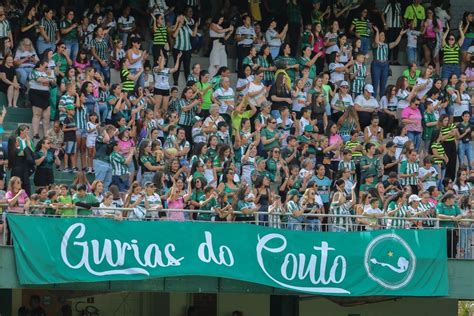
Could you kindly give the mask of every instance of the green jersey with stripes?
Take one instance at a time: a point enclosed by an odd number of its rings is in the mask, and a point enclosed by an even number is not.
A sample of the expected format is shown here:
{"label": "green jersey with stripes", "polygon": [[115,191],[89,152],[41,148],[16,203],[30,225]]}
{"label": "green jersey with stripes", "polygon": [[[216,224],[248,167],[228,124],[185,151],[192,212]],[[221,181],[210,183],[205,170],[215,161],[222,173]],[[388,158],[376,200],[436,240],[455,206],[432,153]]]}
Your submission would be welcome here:
{"label": "green jersey with stripes", "polygon": [[[396,210],[394,209],[399,209],[390,217],[408,218],[410,214],[408,210],[408,206],[406,204],[402,205],[398,208],[399,207],[398,206],[393,200],[389,205],[387,211],[390,212]],[[407,222],[406,220],[400,219],[393,219],[388,221],[391,222],[391,228],[406,228]]]}
{"label": "green jersey with stripes", "polygon": [[350,172],[351,170],[351,175],[349,179],[352,181],[354,179],[352,174],[353,170],[355,173],[356,169],[356,166],[354,161],[352,160],[348,161],[342,160],[339,162],[338,169],[339,171],[344,170],[342,169],[347,168]]}
{"label": "green jersey with stripes", "polygon": [[120,76],[122,84],[122,90],[130,93],[134,91],[135,89],[135,82],[129,78],[130,73],[129,69],[125,68],[122,68],[120,72]]}
{"label": "green jersey with stripes", "polygon": [[106,62],[110,61],[109,60],[109,50],[108,43],[105,38],[100,39],[96,38],[95,38],[91,40],[90,45],[91,47],[95,48],[96,54],[100,59]]}
{"label": "green jersey with stripes", "polygon": [[62,96],[61,96],[58,107],[59,111],[59,120],[62,124],[64,121],[64,120],[67,116],[66,107],[69,106],[75,106],[75,96],[71,96],[67,93]]}
{"label": "green jersey with stripes", "polygon": [[[46,34],[49,38],[49,43],[55,43],[57,39],[56,36],[58,29],[56,22],[53,20],[47,19],[43,17],[40,21],[39,27],[44,29],[44,30]],[[40,38],[44,40],[43,36],[40,35]]]}
{"label": "green jersey with stripes", "polygon": [[415,185],[417,184],[419,169],[419,163],[416,161],[412,163],[407,160],[405,160],[400,163],[399,172],[399,174],[409,175],[411,176],[405,177],[401,177],[400,181],[402,185]]}
{"label": "green jersey with stripes", "polygon": [[379,43],[373,50],[374,60],[378,61],[382,61],[384,62],[388,60],[389,48],[388,44],[384,43]]}
{"label": "green jersey with stripes", "polygon": [[[300,77],[302,77],[302,71],[306,65],[307,62],[310,61],[310,58],[303,56],[301,56],[299,60],[299,63]],[[308,77],[311,79],[313,79],[316,77],[317,73],[316,65],[314,64],[312,64],[309,69],[309,73]]]}
{"label": "green jersey with stripes", "polygon": [[[445,150],[443,145],[439,142],[433,142],[431,146],[431,149],[434,155],[434,150],[436,150],[439,156],[443,156],[443,158],[445,154]],[[437,157],[433,157],[433,160],[435,164],[443,164],[445,161],[442,159]]]}
{"label": "green jersey with stripes", "polygon": [[446,45],[442,47],[443,53],[443,64],[455,65],[460,63],[460,47],[457,43],[453,46]]}
{"label": "green jersey with stripes", "polygon": [[367,70],[367,66],[364,64],[359,64],[356,62],[353,67],[353,74],[355,75],[354,79],[352,83],[352,91],[354,95],[358,95],[363,93],[365,82]]}
{"label": "green jersey with stripes", "polygon": [[189,25],[187,24],[183,24],[179,29],[176,38],[175,37],[174,49],[181,51],[190,51],[192,48],[191,43],[191,39],[192,31]]}
{"label": "green jersey with stripes", "polygon": [[194,123],[195,117],[197,113],[198,108],[198,104],[195,104],[190,110],[186,111],[183,110],[183,108],[188,106],[195,101],[191,100],[179,99],[178,103],[177,104],[179,116],[179,122],[177,122],[181,125],[188,126],[192,126]]}
{"label": "green jersey with stripes", "polygon": [[76,107],[74,117],[75,123],[77,128],[79,129],[86,130],[87,120],[87,112],[84,106],[82,104],[80,107]]}
{"label": "green jersey with stripes", "polygon": [[[268,68],[273,65],[269,62],[269,57],[266,58],[260,55],[260,56],[257,57],[257,63],[260,67],[264,68]],[[274,72],[272,71],[264,71],[264,78],[262,78],[266,81],[272,81],[274,77]]]}
{"label": "green jersey with stripes", "polygon": [[156,45],[165,45],[168,41],[168,35],[167,28],[163,26],[158,26],[153,34],[153,44]]}
{"label": "green jersey with stripes", "polygon": [[346,215],[345,217],[331,217],[330,220],[331,224],[335,225],[337,228],[348,231],[353,229],[352,228],[352,218],[346,216],[351,214],[351,201],[340,204],[336,203],[331,203],[329,212],[333,215]]}
{"label": "green jersey with stripes", "polygon": [[112,168],[112,175],[115,176],[122,176],[128,173],[128,167],[125,162],[126,162],[126,160],[124,156],[118,152],[113,151],[110,157],[110,161]]}
{"label": "green jersey with stripes", "polygon": [[364,37],[369,37],[370,34],[368,33],[370,32],[369,27],[369,20],[365,19],[364,20],[360,18],[354,18],[352,24],[354,27],[355,31],[359,36]]}

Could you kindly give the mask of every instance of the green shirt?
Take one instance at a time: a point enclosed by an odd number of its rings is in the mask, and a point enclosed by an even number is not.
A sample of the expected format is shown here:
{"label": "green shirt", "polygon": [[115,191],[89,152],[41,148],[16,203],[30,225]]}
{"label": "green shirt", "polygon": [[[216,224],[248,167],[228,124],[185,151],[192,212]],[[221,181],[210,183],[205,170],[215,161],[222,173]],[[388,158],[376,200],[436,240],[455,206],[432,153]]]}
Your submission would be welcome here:
{"label": "green shirt", "polygon": [[56,65],[59,65],[59,70],[60,72],[65,74],[68,67],[67,61],[65,56],[64,55],[60,55],[57,53],[55,53],[52,57],[52,58],[55,62]]}
{"label": "green shirt", "polygon": [[[204,210],[209,211],[213,210],[213,208],[217,206],[217,200],[214,198],[212,198],[209,202],[203,205],[200,205],[200,210]],[[197,220],[206,221],[210,221],[213,214],[211,213],[206,213],[208,212],[204,213],[198,213],[197,218]],[[199,198],[199,200],[200,204],[205,201],[207,200],[206,196],[204,195]]]}
{"label": "green shirt", "polygon": [[[265,137],[267,141],[268,140],[273,139],[276,135],[277,134],[277,130],[270,131],[268,128],[265,128],[261,133],[261,137]],[[274,148],[279,146],[279,141],[277,137],[276,139],[269,143],[263,146],[265,151],[269,151],[273,149]]]}
{"label": "green shirt", "polygon": [[[64,40],[73,41],[77,41],[78,39],[78,37],[77,28],[72,28],[69,32],[65,34],[61,34],[61,39]],[[65,19],[64,20],[60,22],[60,29],[66,29],[72,26],[73,22]]]}
{"label": "green shirt", "polygon": [[[449,216],[457,216],[461,214],[461,210],[457,204],[455,204],[451,206],[447,206],[443,203],[439,202],[436,208],[437,215],[438,214]],[[455,227],[456,223],[453,221],[440,221],[439,224],[440,227]]]}
{"label": "green shirt", "polygon": [[423,115],[423,134],[422,136],[423,140],[431,140],[432,135],[433,131],[436,127],[437,126],[428,126],[425,124],[435,122],[437,121],[435,116],[434,113],[430,113],[425,111]]}
{"label": "green shirt", "polygon": [[[75,209],[73,208],[59,208],[59,213],[60,211],[61,216],[75,216],[76,214]],[[58,198],[58,202],[62,204],[73,204],[73,201],[71,196],[69,195],[65,196],[59,196]]]}
{"label": "green shirt", "polygon": [[[251,207],[251,203],[249,202],[239,200],[237,203],[236,210],[234,211],[240,212],[244,209],[252,208]],[[242,218],[251,218],[255,216],[252,214],[236,214],[237,217]]]}
{"label": "green shirt", "polygon": [[[73,197],[73,203],[75,204],[78,202],[89,204],[97,204],[98,202],[97,198],[91,193],[86,193],[84,197],[80,197],[77,192]],[[84,209],[79,207],[78,210],[78,215],[87,216],[92,215],[92,210],[88,209]]]}
{"label": "green shirt", "polygon": [[[306,65],[307,62],[310,61],[310,58],[303,56],[301,56],[299,60],[299,65],[300,75],[302,78],[302,71]],[[317,72],[316,65],[314,64],[310,66],[308,78],[313,79],[316,77]]]}
{"label": "green shirt", "polygon": [[[212,103],[212,97],[213,89],[210,89],[202,95],[202,98],[201,109],[205,110],[209,110]],[[204,91],[207,87],[211,86],[211,84],[207,82],[205,83],[197,82],[197,87],[199,91]]]}

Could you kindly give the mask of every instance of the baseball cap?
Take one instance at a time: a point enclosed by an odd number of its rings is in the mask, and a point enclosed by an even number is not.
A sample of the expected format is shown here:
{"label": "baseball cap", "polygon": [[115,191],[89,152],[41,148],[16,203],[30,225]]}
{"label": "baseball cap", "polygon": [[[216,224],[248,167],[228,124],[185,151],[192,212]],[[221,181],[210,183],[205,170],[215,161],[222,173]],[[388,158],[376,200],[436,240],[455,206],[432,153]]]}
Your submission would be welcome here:
{"label": "baseball cap", "polygon": [[390,148],[396,145],[395,144],[393,141],[388,141],[386,145],[386,148]]}
{"label": "baseball cap", "polygon": [[366,84],[364,88],[364,90],[368,91],[370,93],[374,93],[374,87],[370,84]]}
{"label": "baseball cap", "polygon": [[411,203],[415,201],[421,201],[421,198],[418,196],[414,194],[412,194],[409,198],[409,203]]}
{"label": "baseball cap", "polygon": [[344,81],[341,82],[339,86],[342,87],[343,86],[347,86],[348,88],[349,84],[348,82],[344,80]]}

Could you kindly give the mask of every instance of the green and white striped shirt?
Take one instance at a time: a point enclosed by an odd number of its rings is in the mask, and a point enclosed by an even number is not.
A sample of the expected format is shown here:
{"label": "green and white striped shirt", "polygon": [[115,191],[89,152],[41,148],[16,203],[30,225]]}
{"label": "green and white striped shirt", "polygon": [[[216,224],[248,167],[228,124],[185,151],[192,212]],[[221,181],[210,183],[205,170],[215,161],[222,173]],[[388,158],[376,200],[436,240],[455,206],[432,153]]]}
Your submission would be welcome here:
{"label": "green and white striped shirt", "polygon": [[[344,169],[344,168],[348,168],[351,172],[354,171],[356,171],[356,166],[354,161],[352,160],[351,160],[348,162],[342,160],[339,162],[338,169],[340,171]],[[349,179],[352,181],[353,181],[353,176],[352,173]]]}
{"label": "green and white striped shirt", "polygon": [[180,28],[177,35],[175,40],[174,49],[181,51],[188,51],[192,49],[191,44],[191,39],[192,31],[189,25],[185,24],[183,24]]}
{"label": "green and white striped shirt", "polygon": [[[265,68],[272,66],[269,61],[269,57],[266,58],[260,55],[260,56],[257,57],[257,63],[260,67]],[[274,72],[272,71],[264,71],[264,78],[262,78],[266,81],[272,81],[274,77]]]}
{"label": "green and white striped shirt", "polygon": [[417,183],[418,176],[419,170],[419,163],[416,161],[413,163],[408,162],[408,160],[405,160],[400,163],[400,167],[399,172],[401,174],[414,174],[414,176],[406,177],[401,178],[400,181],[403,186],[410,185],[416,185]]}
{"label": "green and white striped shirt", "polygon": [[124,175],[128,173],[128,167],[125,163],[125,159],[126,160],[124,156],[118,152],[113,151],[110,157],[110,161],[112,168],[112,175],[115,176],[120,176]]}
{"label": "green and white striped shirt", "polygon": [[64,109],[65,110],[67,106],[71,106],[69,105],[75,106],[75,96],[71,96],[67,93],[60,97],[59,105],[58,107],[60,111],[59,112],[59,120],[62,124],[67,115],[66,111],[61,111],[61,109]]}
{"label": "green and white striped shirt", "polygon": [[373,52],[374,56],[374,60],[384,62],[388,60],[389,48],[388,44],[384,43],[380,43],[377,47],[374,48]]}
{"label": "green and white striped shirt", "polygon": [[[54,20],[50,20],[45,18],[42,18],[40,22],[40,28],[44,28],[45,33],[46,33],[49,38],[49,43],[55,43],[57,39],[56,37],[56,33],[58,30],[58,28],[56,23]],[[41,35],[40,38],[44,39]]]}
{"label": "green and white striped shirt", "polygon": [[104,37],[101,39],[93,38],[90,43],[90,47],[94,47],[96,51],[96,55],[102,60],[108,63],[110,54],[109,53],[109,49],[108,44]]}
{"label": "green and white striped shirt", "polygon": [[352,83],[352,92],[356,95],[362,94],[364,88],[366,76],[367,67],[366,65],[362,63],[363,64],[354,63],[353,72],[354,73],[355,77]]}
{"label": "green and white striped shirt", "polygon": [[9,21],[6,19],[2,20],[4,21],[0,21],[0,37],[8,37],[11,31],[11,29]]}
{"label": "green and white striped shirt", "polygon": [[75,123],[77,128],[85,130],[86,129],[87,121],[87,112],[83,104],[79,107],[76,107],[76,110],[74,116]]}
{"label": "green and white striped shirt", "polygon": [[179,99],[177,105],[178,106],[179,120],[178,124],[186,126],[192,126],[194,122],[194,117],[196,116],[198,108],[198,104],[197,104],[190,109],[192,110],[187,111],[183,111],[182,108],[189,105],[194,101],[192,100]]}
{"label": "green and white striped shirt", "polygon": [[[350,201],[345,203],[339,204],[335,203],[331,203],[330,208],[330,214],[337,215],[351,215],[351,205]],[[352,228],[353,223],[351,218],[347,217],[332,217],[330,220],[332,224],[338,228],[338,229],[342,229],[348,231],[352,230],[353,226]]]}

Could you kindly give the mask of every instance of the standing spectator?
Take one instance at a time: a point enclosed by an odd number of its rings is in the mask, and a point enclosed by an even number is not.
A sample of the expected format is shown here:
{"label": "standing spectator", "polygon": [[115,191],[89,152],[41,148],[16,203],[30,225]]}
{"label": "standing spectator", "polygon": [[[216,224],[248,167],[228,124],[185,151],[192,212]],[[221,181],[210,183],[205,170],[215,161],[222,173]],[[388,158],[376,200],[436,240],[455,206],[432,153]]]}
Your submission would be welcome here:
{"label": "standing spectator", "polygon": [[374,59],[372,62],[371,67],[372,83],[374,86],[374,97],[382,95],[385,91],[386,86],[389,74],[389,64],[388,60],[389,56],[389,50],[392,49],[398,45],[402,37],[406,32],[408,30],[402,30],[395,41],[390,43],[389,44],[385,43],[385,35],[384,31],[380,32],[376,26],[374,26],[375,34],[374,45],[373,43],[374,51]]}
{"label": "standing spectator", "polygon": [[28,78],[33,69],[35,65],[39,59],[34,48],[31,39],[25,38],[20,41],[19,45],[15,53],[14,62],[16,67],[16,71],[19,83],[25,88],[28,81]]}
{"label": "standing spectator", "polygon": [[37,12],[36,3],[30,3],[26,8],[23,16],[21,20],[20,31],[20,39],[24,39],[27,38],[31,41],[36,43],[39,31],[38,27],[39,23],[37,19]]}
{"label": "standing spectator", "polygon": [[446,85],[451,75],[454,74],[459,77],[461,73],[460,58],[460,53],[461,47],[464,42],[464,35],[461,23],[459,26],[459,30],[460,36],[457,42],[455,37],[450,31],[449,24],[446,25],[446,30],[443,34],[442,39],[443,63],[441,77],[443,80],[443,85]]}
{"label": "standing spectator", "polygon": [[7,19],[4,5],[0,5],[0,38],[7,37],[9,38],[13,46],[14,43],[10,23]]}
{"label": "standing spectator", "polygon": [[108,45],[107,41],[104,37],[104,31],[102,27],[98,26],[94,30],[94,37],[90,43],[92,58],[92,64],[95,70],[102,73],[107,83],[110,83],[110,54]]}
{"label": "standing spectator", "polygon": [[33,154],[35,147],[29,136],[29,127],[26,125],[20,125],[17,130],[15,136],[10,137],[8,144],[8,166],[11,170],[11,177],[15,176],[21,179],[21,184],[26,193],[30,194],[31,190],[29,178],[32,173],[31,171],[34,160]]}
{"label": "standing spectator", "polygon": [[75,11],[72,9],[67,9],[65,18],[61,21],[60,26],[61,39],[65,44],[68,51],[70,55],[70,60],[75,60],[79,50],[79,38],[77,29],[78,25],[75,21],[74,23]]}
{"label": "standing spectator", "polygon": [[263,45],[257,58],[257,65],[261,67],[259,67],[259,71],[263,71],[263,84],[268,87],[269,87],[273,84],[274,78],[274,74],[276,70],[276,67],[274,66],[273,59],[270,53],[270,47],[265,44],[266,45]]}
{"label": "standing spectator", "polygon": [[469,170],[474,170],[473,151],[471,143],[472,139],[471,133],[470,120],[471,116],[468,111],[462,112],[462,120],[457,126],[459,136],[458,151],[458,155],[460,166],[464,165],[464,157],[468,158],[467,159],[467,165],[469,168]]}
{"label": "standing spectator", "polygon": [[107,148],[110,143],[113,142],[113,138],[117,129],[112,125],[107,125],[105,128],[101,129],[98,136],[96,140],[96,153],[93,162],[93,168],[95,171],[95,179],[103,182],[104,184],[105,190],[108,190],[112,182],[112,168],[107,152]]}
{"label": "standing spectator", "polygon": [[403,14],[404,19],[410,22],[413,22],[414,26],[414,29],[421,29],[422,22],[426,19],[425,13],[425,9],[421,3],[421,0],[413,0],[413,4],[410,5],[406,7],[404,15]]}
{"label": "standing spectator", "polygon": [[419,108],[420,104],[420,100],[414,97],[411,101],[409,106],[402,110],[401,115],[401,119],[407,130],[407,135],[409,139],[413,142],[416,151],[419,151],[421,144],[421,138],[423,129],[422,122],[423,117]]}
{"label": "standing spectator", "polygon": [[[173,48],[173,56],[175,63],[178,63],[178,71],[181,67],[183,63],[183,67],[185,78],[188,78],[190,73],[192,47],[191,42],[191,38],[196,36],[199,25],[199,21],[195,23],[194,28],[195,29],[191,29],[191,20],[187,16],[181,15],[177,18],[176,24],[174,26],[172,35],[175,41]],[[176,86],[178,85],[179,71],[173,73],[174,85]],[[177,58],[181,51],[182,57],[179,59]]]}
{"label": "standing spectator", "polygon": [[164,65],[167,66],[169,48],[168,39],[168,31],[165,22],[163,13],[156,16],[152,14],[153,23],[152,27],[153,35],[152,56],[155,63],[162,54],[165,58],[165,62]]}
{"label": "standing spectator", "polygon": [[[337,46],[340,30],[338,21],[334,20],[336,21],[333,21],[329,30],[325,35],[324,45],[326,48],[325,53],[326,57],[326,61],[329,65],[334,59],[334,53],[338,51],[338,46]],[[291,31],[290,34],[292,34]]]}
{"label": "standing spectator", "polygon": [[20,86],[17,80],[14,65],[14,61],[12,55],[7,55],[4,60],[3,65],[0,65],[0,90],[7,95],[8,107],[15,107],[16,109],[20,90]]}
{"label": "standing spectator", "polygon": [[119,152],[120,148],[118,143],[114,141],[108,144],[107,154],[109,157],[112,168],[112,184],[117,186],[120,192],[124,192],[128,190],[129,186],[129,178],[130,178],[128,165],[131,163],[135,152],[135,148],[133,146],[130,150],[126,158]]}
{"label": "standing spectator", "polygon": [[287,0],[287,7],[288,27],[288,31],[290,35],[291,33],[290,40],[290,45],[294,50],[293,55],[297,54],[296,53],[296,48],[301,46],[299,46],[301,35],[301,30],[303,23],[301,12],[301,8],[298,0]]}
{"label": "standing spectator", "polygon": [[36,147],[35,163],[37,167],[35,173],[34,178],[34,182],[36,189],[42,188],[46,188],[50,185],[54,183],[54,177],[53,164],[60,166],[60,161],[58,157],[59,153],[58,149],[55,150],[51,148],[51,144],[50,139],[46,137],[39,141]]}
{"label": "standing spectator", "polygon": [[251,18],[247,15],[242,17],[243,25],[237,28],[235,36],[235,39],[237,43],[237,59],[238,57],[237,69],[240,70],[242,69],[243,61],[245,57],[249,56],[253,44],[256,38],[255,30],[251,24]]}
{"label": "standing spectator", "polygon": [[442,114],[438,120],[441,133],[441,139],[443,146],[444,150],[448,157],[448,161],[446,164],[446,177],[447,177],[454,181],[456,173],[457,159],[456,154],[457,152],[455,139],[456,141],[457,132],[455,124],[450,121],[450,117],[446,114]]}
{"label": "standing spectator", "polygon": [[42,60],[34,68],[30,75],[29,88],[30,86],[28,97],[33,109],[33,117],[32,124],[33,134],[35,138],[39,139],[39,129],[40,121],[43,121],[44,134],[48,131],[50,122],[50,104],[49,100],[50,94],[50,85],[57,83],[47,73],[48,61]]}
{"label": "standing spectator", "polygon": [[53,9],[46,7],[44,10],[44,17],[40,20],[39,29],[40,36],[38,37],[37,44],[38,54],[42,54],[48,48],[54,51],[55,47],[55,44],[59,41],[60,37],[58,28],[56,23],[53,19],[55,13]]}
{"label": "standing spectator", "polygon": [[136,28],[135,18],[134,17],[130,15],[131,9],[131,7],[127,5],[123,10],[122,14],[123,15],[118,18],[117,22],[118,30],[118,35],[120,39],[124,44],[125,45],[129,44],[128,43],[129,37],[135,32]]}
{"label": "standing spectator", "polygon": [[368,9],[364,8],[361,12],[359,17],[354,19],[349,30],[349,32],[354,34],[355,37],[361,39],[361,47],[360,49],[363,54],[367,54],[370,48],[371,24],[367,17],[368,15]]}
{"label": "standing spectator", "polygon": [[[391,42],[395,41],[402,28],[402,23],[401,19],[402,15],[401,5],[399,0],[389,0],[383,11],[385,23],[385,28],[387,32],[387,41]],[[390,63],[395,65],[399,65],[398,60],[398,46],[390,51]]]}
{"label": "standing spectator", "polygon": [[458,235],[455,230],[456,222],[462,218],[462,213],[459,207],[455,201],[455,197],[453,193],[449,193],[444,195],[441,200],[436,207],[437,217],[445,221],[440,221],[439,225],[446,229],[447,239],[447,254],[448,258],[456,258],[457,254]]}
{"label": "standing spectator", "polygon": [[279,53],[281,45],[285,39],[288,29],[288,24],[284,26],[282,32],[278,33],[276,30],[277,25],[277,21],[273,18],[265,34],[265,37],[266,41],[270,48],[272,57],[274,59],[276,59]]}
{"label": "standing spectator", "polygon": [[127,57],[130,63],[128,68],[131,74],[135,76],[139,76],[133,81],[136,81],[136,87],[144,87],[144,64],[148,57],[148,53],[141,50],[141,39],[137,37],[132,37],[130,40],[130,48],[127,52]]}
{"label": "standing spectator", "polygon": [[[423,42],[422,46],[424,55],[424,66],[427,67],[433,61],[436,63],[438,60],[437,56],[435,53],[435,49],[437,45],[438,33],[442,32],[441,23],[436,16],[434,12],[434,8],[428,8],[426,11],[426,18],[423,22],[422,26],[423,34]],[[436,68],[439,69],[439,66]]]}
{"label": "standing spectator", "polygon": [[230,38],[234,29],[232,25],[225,29],[222,25],[224,21],[224,16],[217,16],[213,21],[210,26],[209,35],[212,41],[212,47],[209,59],[209,74],[212,78],[216,74],[219,67],[223,66],[227,66],[227,57],[225,45],[226,41]]}

